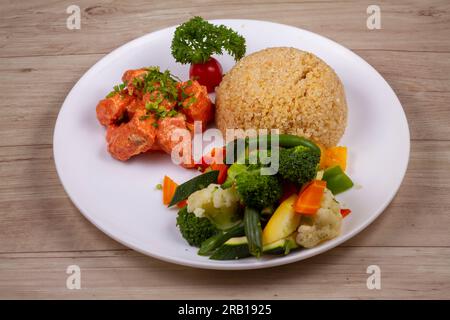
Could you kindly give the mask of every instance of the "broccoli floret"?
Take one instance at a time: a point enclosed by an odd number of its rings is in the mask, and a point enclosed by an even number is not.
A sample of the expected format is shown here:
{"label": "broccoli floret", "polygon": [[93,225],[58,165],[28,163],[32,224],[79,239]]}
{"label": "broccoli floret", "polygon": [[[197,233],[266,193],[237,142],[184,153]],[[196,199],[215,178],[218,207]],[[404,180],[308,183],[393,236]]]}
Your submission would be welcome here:
{"label": "broccoli floret", "polygon": [[316,177],[317,169],[320,159],[320,154],[317,152],[305,146],[297,146],[297,147],[286,149],[281,149],[279,155],[279,169],[278,171],[281,177],[285,179],[301,186],[305,183],[310,181]]}
{"label": "broccoli floret", "polygon": [[236,176],[248,170],[248,169],[247,165],[238,163],[234,163],[228,168],[226,181],[220,186],[224,189],[226,189],[230,187],[234,184]]}
{"label": "broccoli floret", "polygon": [[262,209],[271,205],[272,205],[282,197],[282,188],[278,178],[274,175],[262,175],[259,169],[257,170],[246,171],[239,174],[235,177],[235,181],[236,189],[242,201],[246,206],[258,209]]}
{"label": "broccoli floret", "polygon": [[212,224],[208,218],[204,217],[196,217],[194,213],[189,213],[185,207],[179,211],[177,219],[177,224],[183,237],[190,245],[194,246],[199,247],[203,241],[209,238],[218,232],[217,228]]}

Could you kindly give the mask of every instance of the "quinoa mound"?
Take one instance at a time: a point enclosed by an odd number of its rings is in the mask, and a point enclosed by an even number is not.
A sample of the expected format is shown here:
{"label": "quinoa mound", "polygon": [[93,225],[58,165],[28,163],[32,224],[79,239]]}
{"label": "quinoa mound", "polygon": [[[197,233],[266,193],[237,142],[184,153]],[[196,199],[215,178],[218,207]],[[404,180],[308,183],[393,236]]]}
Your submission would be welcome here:
{"label": "quinoa mound", "polygon": [[338,143],[344,132],[347,120],[347,108],[344,90],[342,83],[332,68],[314,54],[302,51],[294,48],[280,47],[264,49],[249,55],[240,60],[224,77],[216,92],[216,124],[225,136],[225,129],[279,129],[280,133],[295,134],[309,138],[326,147],[331,147]]}

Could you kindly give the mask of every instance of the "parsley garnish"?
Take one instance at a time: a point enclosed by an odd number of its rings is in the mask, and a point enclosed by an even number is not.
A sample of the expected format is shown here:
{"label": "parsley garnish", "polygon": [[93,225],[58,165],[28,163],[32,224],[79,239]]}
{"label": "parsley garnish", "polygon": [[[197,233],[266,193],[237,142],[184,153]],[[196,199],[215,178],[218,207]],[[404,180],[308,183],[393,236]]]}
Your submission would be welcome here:
{"label": "parsley garnish", "polygon": [[245,54],[246,49],[245,38],[230,28],[223,25],[214,25],[200,17],[196,16],[176,28],[171,46],[171,52],[176,61],[183,64],[194,63],[205,63],[214,54],[222,54],[224,50],[229,53],[236,61],[242,58]]}

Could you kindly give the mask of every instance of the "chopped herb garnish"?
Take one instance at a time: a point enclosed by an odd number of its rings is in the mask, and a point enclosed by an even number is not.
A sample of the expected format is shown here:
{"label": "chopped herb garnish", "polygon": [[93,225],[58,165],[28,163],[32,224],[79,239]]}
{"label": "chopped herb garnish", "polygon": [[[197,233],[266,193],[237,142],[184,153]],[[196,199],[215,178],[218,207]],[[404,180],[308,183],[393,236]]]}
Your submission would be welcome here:
{"label": "chopped herb garnish", "polygon": [[139,120],[143,121],[149,119],[150,117],[150,115],[142,115],[144,116],[140,116],[139,119]]}
{"label": "chopped herb garnish", "polygon": [[164,72],[160,72],[159,67],[146,67],[147,73],[134,82],[133,83],[138,90],[141,90],[145,93],[151,93],[157,91],[163,100],[164,99],[171,101],[176,101],[178,96],[177,83],[177,78],[171,74],[169,70],[165,70]]}
{"label": "chopped herb garnish", "polygon": [[116,85],[113,87],[113,91],[112,91],[105,97],[108,98],[113,97],[115,94],[122,93],[122,91],[126,88],[126,84],[125,82],[118,85]]}
{"label": "chopped herb garnish", "polygon": [[157,190],[162,190],[162,184],[157,184],[156,187]]}
{"label": "chopped herb garnish", "polygon": [[174,109],[170,110],[168,113],[167,111],[167,116],[169,117],[173,117],[177,115],[179,113],[175,110]]}
{"label": "chopped herb garnish", "polygon": [[195,96],[194,96],[190,97],[190,98],[187,103],[187,104],[183,107],[188,108],[197,101],[197,100]]}
{"label": "chopped herb garnish", "polygon": [[[149,93],[158,92],[158,96],[163,100],[168,100],[169,102],[173,102],[177,101],[178,96],[177,81],[181,81],[179,78],[171,74],[169,70],[166,70],[163,72],[160,71],[159,67],[149,67],[144,69],[148,72],[140,76],[136,77],[132,80],[132,84],[136,89],[144,93]],[[118,93],[122,93],[127,86],[126,82],[114,86],[112,91],[107,95],[107,99],[111,97]],[[131,95],[131,89],[130,92]]]}
{"label": "chopped herb garnish", "polygon": [[184,100],[188,98],[189,97],[188,93],[187,95],[183,89],[181,92],[181,96],[182,100]]}
{"label": "chopped herb garnish", "polygon": [[[168,108],[172,105],[178,103],[179,97],[179,85],[180,79],[171,74],[168,70],[161,72],[158,67],[148,67],[145,74],[136,77],[132,80],[132,84],[141,94],[150,94],[150,100],[145,103],[146,114],[139,117],[139,120],[146,120],[153,116],[156,120],[167,117],[173,117],[178,114],[177,110]],[[124,82],[114,86],[112,91],[107,96],[108,98],[118,94],[122,94],[126,88],[128,83]],[[153,127],[158,127],[157,121],[152,123]],[[184,94],[187,99],[192,95]],[[130,94],[133,94],[132,90],[128,90]]]}

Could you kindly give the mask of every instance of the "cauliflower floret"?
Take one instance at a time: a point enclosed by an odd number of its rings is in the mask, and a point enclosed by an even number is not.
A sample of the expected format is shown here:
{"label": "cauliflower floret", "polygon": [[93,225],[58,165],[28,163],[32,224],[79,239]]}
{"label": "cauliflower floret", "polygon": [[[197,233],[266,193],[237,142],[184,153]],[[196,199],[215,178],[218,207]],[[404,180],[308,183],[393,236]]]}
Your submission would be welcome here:
{"label": "cauliflower floret", "polygon": [[192,212],[198,217],[207,217],[220,229],[226,229],[236,224],[236,222],[240,220],[240,217],[238,213],[239,209],[239,197],[234,187],[225,189],[222,189],[220,185],[216,184],[210,184],[208,187],[197,191],[190,195],[187,200],[187,211]]}
{"label": "cauliflower floret", "polygon": [[306,248],[311,248],[324,241],[337,237],[340,233],[341,228],[342,216],[340,213],[340,204],[335,200],[333,195],[330,190],[326,189],[321,203],[321,207],[314,216],[302,216],[301,222],[298,231],[296,242],[300,245]]}

